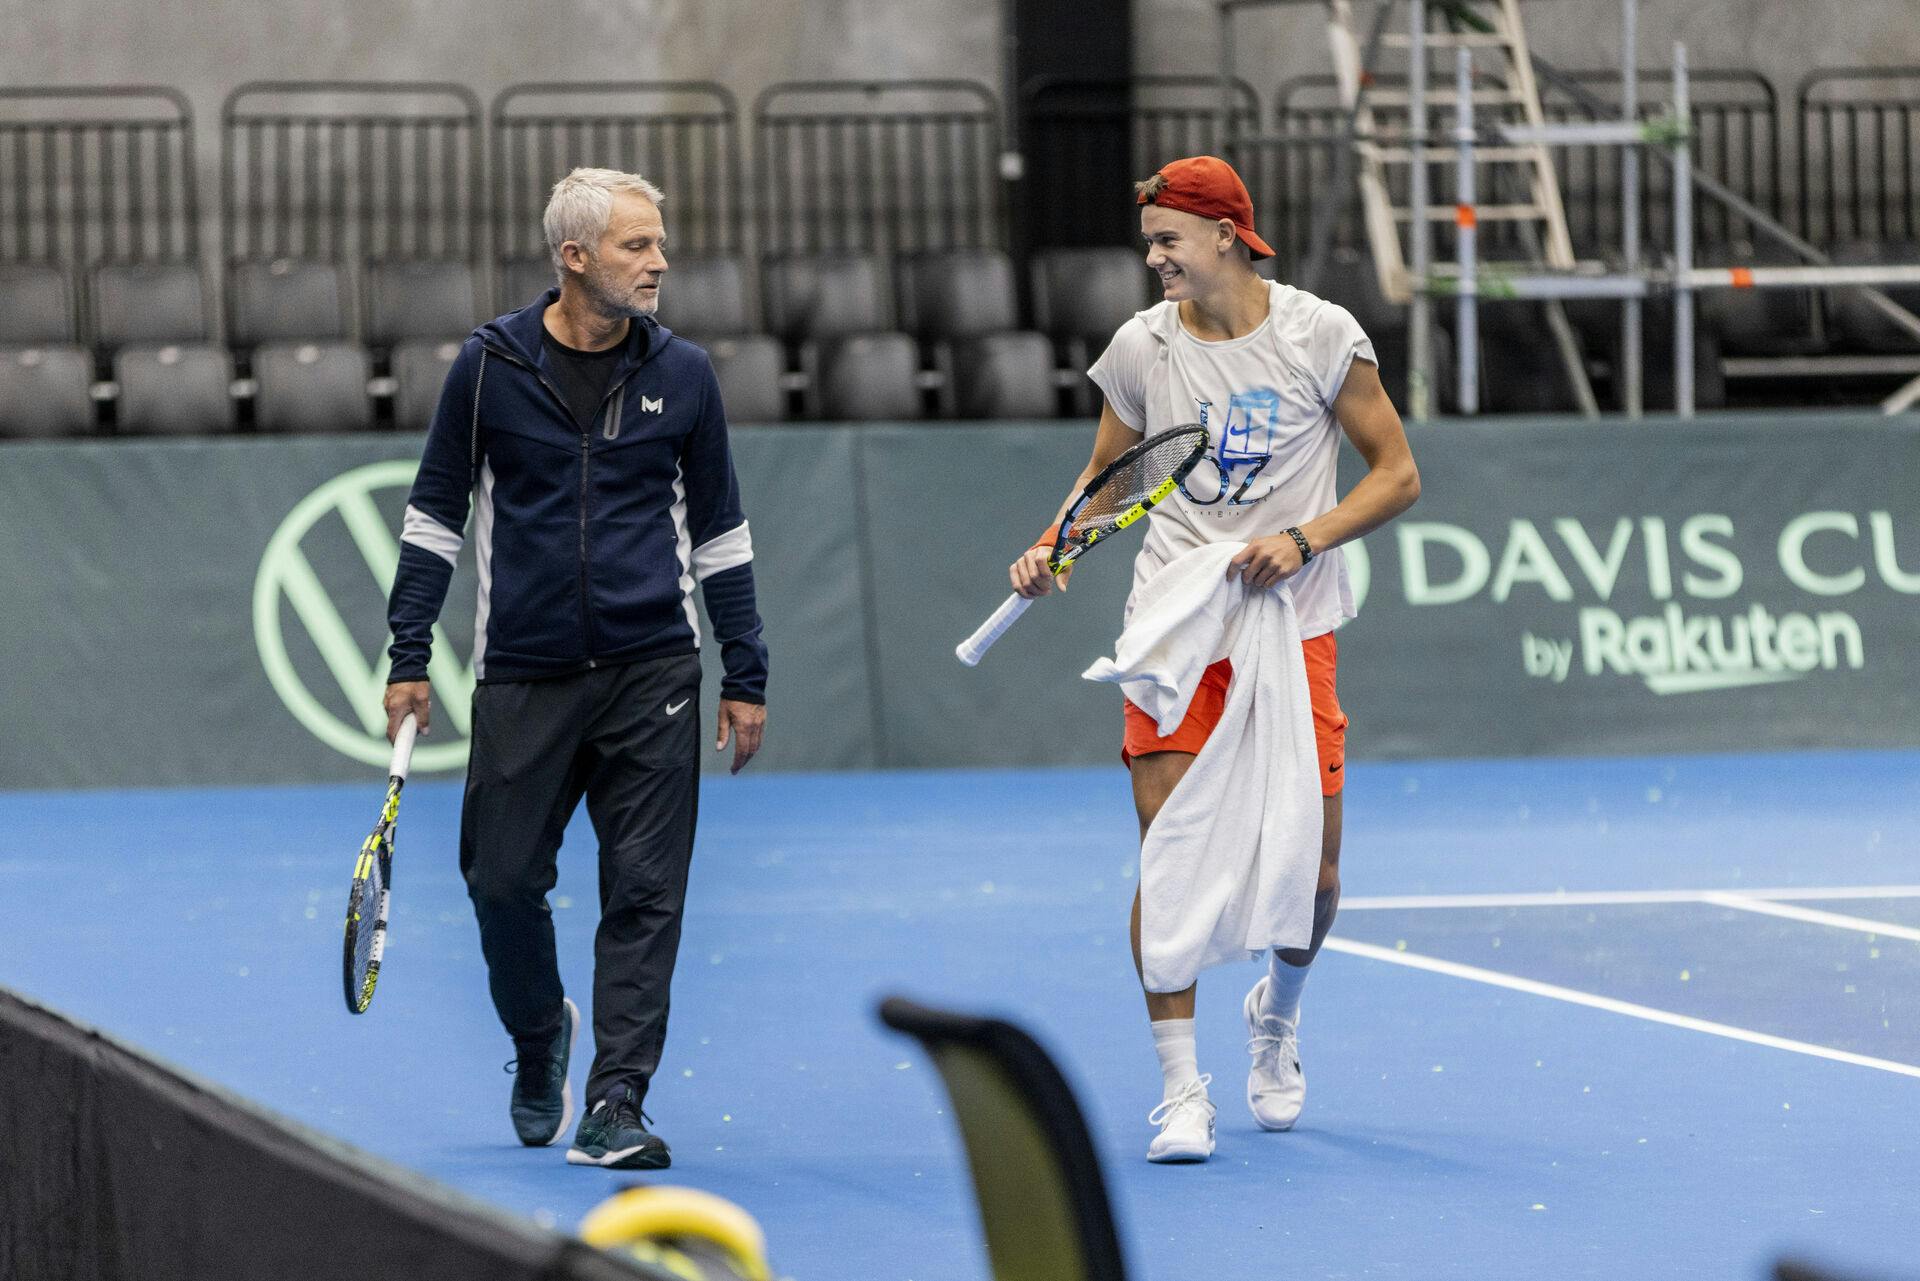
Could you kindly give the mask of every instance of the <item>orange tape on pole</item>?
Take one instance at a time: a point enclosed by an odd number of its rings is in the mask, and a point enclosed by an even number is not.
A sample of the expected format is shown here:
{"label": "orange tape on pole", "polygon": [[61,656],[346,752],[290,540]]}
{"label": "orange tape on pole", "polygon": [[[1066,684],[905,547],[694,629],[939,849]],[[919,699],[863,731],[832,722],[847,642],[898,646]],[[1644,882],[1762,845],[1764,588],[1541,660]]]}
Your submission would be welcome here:
{"label": "orange tape on pole", "polygon": [[1461,228],[1477,228],[1477,213],[1474,205],[1460,204],[1456,206],[1456,224]]}
{"label": "orange tape on pole", "polygon": [[1730,280],[1732,287],[1742,289],[1755,287],[1752,269],[1743,267],[1735,267],[1730,270]]}

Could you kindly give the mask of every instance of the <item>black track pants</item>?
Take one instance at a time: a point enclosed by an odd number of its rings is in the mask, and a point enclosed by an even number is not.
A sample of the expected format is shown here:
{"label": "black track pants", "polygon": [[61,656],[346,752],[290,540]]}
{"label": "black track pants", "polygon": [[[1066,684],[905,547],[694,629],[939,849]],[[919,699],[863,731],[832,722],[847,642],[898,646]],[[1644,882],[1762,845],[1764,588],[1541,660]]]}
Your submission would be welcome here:
{"label": "black track pants", "polygon": [[469,766],[462,815],[459,863],[475,907],[494,1006],[515,1042],[538,1043],[558,1032],[562,994],[548,894],[557,882],[556,858],[566,824],[583,796],[599,843],[601,917],[596,936],[592,1017],[596,1048],[586,1096],[590,1105],[623,1083],[644,1098],[663,1049],[697,811],[700,666],[696,655],[637,662],[549,680],[484,684],[475,689]]}

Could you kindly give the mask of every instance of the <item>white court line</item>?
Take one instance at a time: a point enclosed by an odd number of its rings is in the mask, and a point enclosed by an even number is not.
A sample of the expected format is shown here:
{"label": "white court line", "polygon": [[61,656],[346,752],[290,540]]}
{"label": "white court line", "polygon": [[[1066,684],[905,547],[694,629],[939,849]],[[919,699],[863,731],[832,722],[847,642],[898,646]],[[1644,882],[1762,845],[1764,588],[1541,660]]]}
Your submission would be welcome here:
{"label": "white court line", "polygon": [[1327,949],[1558,1000],[1675,1027],[1920,1079],[1920,1066],[1871,1057],[1833,1048],[1779,1037],[1459,963],[1330,936],[1322,944]]}
{"label": "white court line", "polygon": [[1909,926],[1761,900],[1737,893],[1711,893],[1703,896],[1703,901],[1719,906],[1912,941],[1920,941],[1920,930]]}
{"label": "white court line", "polygon": [[1456,894],[1448,895],[1364,896],[1344,897],[1339,906],[1344,910],[1607,905],[1712,902],[1715,895],[1732,894],[1750,900],[1826,900],[1903,898],[1920,897],[1920,885],[1742,889],[1737,891],[1705,889]]}

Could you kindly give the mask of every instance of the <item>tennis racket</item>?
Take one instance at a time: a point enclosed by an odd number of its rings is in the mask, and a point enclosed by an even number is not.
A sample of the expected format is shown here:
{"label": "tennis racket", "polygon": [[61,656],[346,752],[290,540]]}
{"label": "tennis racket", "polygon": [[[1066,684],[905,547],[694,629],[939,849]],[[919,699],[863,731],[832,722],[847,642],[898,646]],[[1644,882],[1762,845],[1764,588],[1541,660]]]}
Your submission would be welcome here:
{"label": "tennis racket", "polygon": [[390,896],[390,879],[394,837],[400,795],[404,785],[417,732],[416,717],[410,712],[402,721],[394,739],[387,792],[379,821],[360,849],[349,894],[343,955],[344,993],[349,1012],[363,1014],[370,1006],[379,974],[387,934]]}
{"label": "tennis racket", "polygon": [[[1088,484],[1064,514],[1047,567],[1056,576],[1097,543],[1135,523],[1176,489],[1209,449],[1208,431],[1196,424],[1161,432],[1132,446],[1102,470]],[[991,647],[1029,607],[1033,600],[1016,594],[1011,595],[977,631],[955,648],[959,660],[974,667]]]}

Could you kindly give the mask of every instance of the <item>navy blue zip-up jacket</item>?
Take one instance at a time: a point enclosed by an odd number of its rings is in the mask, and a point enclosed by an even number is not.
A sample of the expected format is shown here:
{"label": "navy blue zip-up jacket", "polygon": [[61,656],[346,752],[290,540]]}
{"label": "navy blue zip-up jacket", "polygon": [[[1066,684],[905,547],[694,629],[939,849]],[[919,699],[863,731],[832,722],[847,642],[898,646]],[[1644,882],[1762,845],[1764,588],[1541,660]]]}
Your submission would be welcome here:
{"label": "navy blue zip-up jacket", "polygon": [[480,682],[523,680],[696,651],[701,640],[692,591],[699,583],[723,652],[722,698],[763,703],[768,659],[755,603],[750,532],[740,504],[718,385],[705,352],[646,317],[634,319],[595,423],[583,432],[546,369],[542,313],[559,296],[556,288],[522,310],[489,321],[468,338],[448,374],[406,510],[399,562],[389,603],[391,681],[426,680],[431,640],[471,510],[480,582],[473,667]]}

